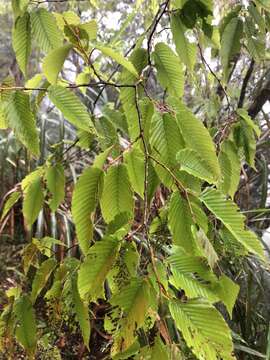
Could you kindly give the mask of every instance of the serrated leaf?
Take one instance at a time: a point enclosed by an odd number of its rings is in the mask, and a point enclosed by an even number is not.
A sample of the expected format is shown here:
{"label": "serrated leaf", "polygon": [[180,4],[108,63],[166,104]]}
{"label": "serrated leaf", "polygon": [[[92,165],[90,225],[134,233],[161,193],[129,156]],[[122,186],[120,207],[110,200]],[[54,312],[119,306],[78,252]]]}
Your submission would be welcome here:
{"label": "serrated leaf", "polygon": [[89,316],[88,303],[83,302],[80,297],[78,290],[77,283],[77,276],[74,276],[71,281],[72,283],[72,297],[75,311],[77,319],[79,323],[84,343],[88,350],[89,350],[89,343],[91,330],[90,325],[90,320]]}
{"label": "serrated leaf", "polygon": [[47,168],[45,177],[47,182],[47,187],[52,195],[52,197],[49,201],[49,205],[52,211],[55,212],[61,203],[64,199],[65,195],[65,182],[64,169],[62,165],[60,164],[56,164]]}
{"label": "serrated leaf", "polygon": [[194,248],[196,247],[194,242],[194,238],[191,230],[191,226],[193,223],[192,216],[190,210],[189,205],[186,199],[182,197],[182,196],[178,191],[172,194],[169,205],[168,216],[168,225],[173,238],[173,244],[181,246],[188,252],[194,253]]}
{"label": "serrated leaf", "polygon": [[88,132],[94,132],[94,128],[88,112],[85,106],[74,93],[70,90],[58,85],[53,85],[49,87],[48,95],[50,99],[54,104],[62,113],[67,120],[72,124],[78,128],[84,130]]}
{"label": "serrated leaf", "polygon": [[239,116],[244,120],[247,126],[253,129],[257,136],[258,138],[261,134],[261,131],[259,127],[255,122],[249,115],[247,111],[247,110],[240,108],[239,107],[236,111]]}
{"label": "serrated leaf", "polygon": [[218,180],[220,176],[220,170],[218,160],[216,154],[215,146],[210,135],[208,131],[200,120],[196,118],[190,110],[186,106],[176,99],[171,98],[169,103],[173,108],[176,113],[176,118],[185,142],[187,147],[197,152],[200,156],[207,164],[212,173],[212,177],[216,180]]}
{"label": "serrated leaf", "polygon": [[245,229],[244,222],[245,218],[239,211],[236,205],[230,200],[226,200],[225,196],[219,191],[214,189],[209,189],[200,196],[201,200],[205,205],[224,225],[228,229],[235,239],[235,240],[239,242],[250,252],[257,255],[264,260],[264,255],[263,248],[261,244],[254,233],[250,231]]}
{"label": "serrated leaf", "polygon": [[72,45],[71,44],[67,44],[59,48],[55,49],[48,53],[44,60],[42,68],[45,76],[51,84],[55,84],[57,81],[58,75],[59,73],[62,69],[64,63],[72,47]]}
{"label": "serrated leaf", "polygon": [[55,49],[61,47],[63,39],[62,35],[57,26],[54,16],[48,11],[44,8],[40,8],[36,11],[31,13],[31,17],[32,35],[36,41],[39,47],[46,53]]}
{"label": "serrated leaf", "polygon": [[153,57],[157,71],[157,76],[159,81],[163,88],[167,90],[171,94],[179,98],[183,96],[184,90],[184,79],[183,68],[182,64],[177,56],[169,46],[164,43],[159,43],[155,46],[155,50],[153,54]]}
{"label": "serrated leaf", "polygon": [[114,295],[111,300],[111,304],[114,306],[118,306],[123,311],[123,315],[120,321],[120,327],[119,331],[115,335],[113,347],[112,354],[116,354],[120,352],[124,351],[130,347],[134,343],[135,339],[134,333],[136,329],[141,327],[145,320],[146,315],[149,309],[150,301],[150,292],[149,285],[146,279],[137,279],[133,278],[130,283],[125,287],[117,294]]}
{"label": "serrated leaf", "polygon": [[187,302],[183,303],[178,300],[173,300],[169,302],[169,306],[171,314],[176,323],[177,327],[181,332],[187,344],[198,358],[202,359],[213,360],[220,358],[231,360],[235,359],[233,355],[232,356],[233,347],[230,330],[219,312],[212,306],[208,303],[201,300],[188,300]]}
{"label": "serrated leaf", "polygon": [[36,337],[37,331],[36,322],[34,310],[31,301],[27,295],[23,295],[19,297],[14,306],[14,312],[17,320],[19,324],[16,330],[16,337],[18,341],[25,349],[28,354],[33,358],[35,352],[37,341],[37,335]]}
{"label": "serrated leaf", "polygon": [[[152,148],[154,155],[164,164],[171,169],[177,169],[176,155],[179,150],[183,149],[184,145],[184,141],[179,128],[175,119],[171,114],[167,113],[162,114],[157,112],[152,117],[150,133],[150,144]],[[158,165],[154,163],[161,179],[167,186],[171,185],[172,181],[171,176],[163,169]]]}
{"label": "serrated leaf", "polygon": [[173,38],[176,48],[179,57],[189,70],[192,71],[194,67],[196,60],[196,44],[194,43],[190,43],[185,34],[186,29],[184,25],[181,20],[180,14],[178,13],[172,13],[171,20],[171,27]]}
{"label": "serrated leaf", "polygon": [[16,58],[20,68],[26,78],[27,72],[27,68],[29,57],[31,53],[31,33],[30,16],[28,12],[26,12],[16,20],[12,35],[12,43],[16,56]]}
{"label": "serrated leaf", "polygon": [[176,160],[179,162],[181,170],[185,171],[191,175],[192,175],[208,182],[209,183],[215,183],[216,179],[214,178],[210,168],[206,161],[195,151],[191,149],[183,149],[178,152],[176,156]]}
{"label": "serrated leaf", "polygon": [[39,213],[43,206],[44,196],[40,177],[30,184],[24,192],[23,209],[23,214],[29,227],[35,222],[39,214]]}
{"label": "serrated leaf", "polygon": [[222,35],[221,42],[221,48],[220,53],[224,76],[225,80],[227,80],[230,63],[233,59],[234,55],[236,55],[240,50],[241,46],[240,39],[242,38],[243,28],[243,23],[240,17],[233,17],[226,26]]}
{"label": "serrated leaf", "polygon": [[265,42],[263,37],[261,36],[257,36],[257,31],[255,27],[254,21],[251,17],[247,17],[245,18],[244,29],[247,40],[247,45],[246,43],[249,52],[252,58],[257,62],[264,60],[265,56]]}
{"label": "serrated leaf", "polygon": [[144,198],[144,188],[145,170],[144,157],[144,153],[138,148],[133,147],[130,151],[124,153],[124,157],[125,163],[127,167],[128,174],[132,188],[136,192],[142,197],[140,198]]}
{"label": "serrated leaf", "polygon": [[104,179],[104,187],[102,195],[100,204],[102,213],[104,220],[108,223],[114,219],[116,215],[122,212],[128,212],[132,217],[134,204],[133,199],[133,195],[130,184],[127,171],[126,166],[122,164],[110,167]]}
{"label": "serrated leaf", "polygon": [[15,91],[10,97],[4,108],[5,116],[9,126],[13,130],[15,134],[18,138],[29,151],[36,156],[40,155],[39,154],[39,140],[34,117],[32,111],[30,107],[30,100],[29,96],[21,91]]}
{"label": "serrated leaf", "polygon": [[110,57],[114,60],[120,65],[121,65],[126,69],[134,76],[137,78],[139,77],[138,73],[136,69],[132,63],[128,60],[121,54],[117,52],[111,48],[106,46],[96,45],[95,44],[95,48],[101,51],[105,56],[109,56]]}
{"label": "serrated leaf", "polygon": [[[135,89],[130,87],[124,87],[126,88],[121,88],[120,93],[120,99],[123,105],[124,112],[127,120],[128,125],[128,129],[131,140],[134,141],[139,135],[139,121],[136,106],[135,95]],[[139,75],[147,64],[147,50],[139,48],[134,50],[130,56],[129,60],[134,66]],[[137,82],[137,77],[135,76],[127,70],[123,69],[121,76],[121,84],[128,84],[133,85]]]}
{"label": "serrated leaf", "polygon": [[12,192],[6,201],[1,215],[0,220],[4,219],[4,218],[11,209],[20,198],[21,197],[21,193],[17,191],[13,191],[15,192]]}
{"label": "serrated leaf", "polygon": [[81,250],[86,255],[89,249],[90,243],[92,237],[93,227],[91,219],[91,214],[95,209],[98,200],[101,194],[103,185],[103,171],[95,167],[91,167],[84,170],[77,183],[76,183],[72,199],[72,214],[76,229],[76,232]]}
{"label": "serrated leaf", "polygon": [[50,258],[42,262],[41,266],[37,269],[32,285],[31,298],[32,303],[34,304],[38,296],[42,290],[45,286],[52,272],[55,268],[57,264],[57,262],[54,258]]}
{"label": "serrated leaf", "polygon": [[83,300],[89,299],[95,301],[99,297],[103,297],[103,284],[106,278],[108,273],[112,268],[118,253],[119,248],[120,244],[118,240],[111,237],[107,237],[95,243],[90,249],[87,256],[84,261],[81,265],[78,274],[78,289],[80,296]]}

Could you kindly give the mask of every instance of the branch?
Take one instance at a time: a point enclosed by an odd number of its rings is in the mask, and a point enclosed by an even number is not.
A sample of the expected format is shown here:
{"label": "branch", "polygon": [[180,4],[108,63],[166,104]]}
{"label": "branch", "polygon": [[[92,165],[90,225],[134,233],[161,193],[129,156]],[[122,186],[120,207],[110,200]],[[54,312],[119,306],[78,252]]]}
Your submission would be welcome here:
{"label": "branch", "polygon": [[270,70],[269,68],[266,72],[258,82],[259,85],[260,83],[260,88],[258,84],[257,86],[257,90],[255,90],[253,100],[248,109],[248,112],[251,118],[255,118],[262,108],[267,101],[270,100]]}
{"label": "branch", "polygon": [[242,84],[242,86],[238,103],[238,108],[242,108],[243,106],[246,93],[247,86],[253,71],[255,62],[253,58],[251,61],[248,69]]}
{"label": "branch", "polygon": [[[148,59],[148,63],[150,67],[151,65],[151,51],[152,39],[156,31],[156,29],[160,21],[167,9],[170,0],[166,0],[165,3],[161,4],[157,12],[151,25],[150,24],[150,29],[151,29],[147,43]],[[162,8],[163,4],[164,6],[162,10]]]}

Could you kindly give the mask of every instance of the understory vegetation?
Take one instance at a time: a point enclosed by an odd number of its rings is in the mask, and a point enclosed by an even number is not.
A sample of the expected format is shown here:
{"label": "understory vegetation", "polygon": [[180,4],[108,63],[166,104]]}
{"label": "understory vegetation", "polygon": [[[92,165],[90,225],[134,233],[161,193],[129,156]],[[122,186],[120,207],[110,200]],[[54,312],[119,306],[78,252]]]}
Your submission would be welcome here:
{"label": "understory vegetation", "polygon": [[199,0],[11,0],[0,5],[0,157],[0,359],[132,359],[141,360],[198,359],[203,360],[270,359],[270,286],[268,229],[270,225],[269,188],[270,78],[269,65],[270,2],[266,0],[243,1]]}

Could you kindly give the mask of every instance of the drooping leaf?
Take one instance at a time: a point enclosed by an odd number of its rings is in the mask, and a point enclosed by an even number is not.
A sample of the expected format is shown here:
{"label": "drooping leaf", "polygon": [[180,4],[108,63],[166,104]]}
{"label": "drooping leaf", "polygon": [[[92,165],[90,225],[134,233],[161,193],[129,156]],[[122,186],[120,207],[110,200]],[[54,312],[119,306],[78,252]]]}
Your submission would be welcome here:
{"label": "drooping leaf", "polygon": [[176,118],[182,133],[184,140],[186,143],[187,147],[197,152],[202,159],[208,164],[209,169],[211,169],[212,175],[215,180],[218,180],[220,175],[220,170],[214,144],[210,135],[208,131],[204,126],[202,122],[194,116],[192,112],[183,104],[175,98],[171,98],[169,102],[172,107],[176,113]]}
{"label": "drooping leaf", "polygon": [[124,158],[128,173],[131,185],[134,191],[138,193],[143,199],[144,195],[144,184],[145,176],[144,153],[139,148],[133,147],[132,149],[124,154]]}
{"label": "drooping leaf", "polygon": [[224,194],[229,194],[233,198],[238,186],[240,180],[241,162],[239,158],[235,144],[230,140],[225,140],[221,146],[221,150],[219,154],[219,160],[220,168],[222,173],[221,180],[218,185]]}
{"label": "drooping leaf", "polygon": [[[125,115],[127,120],[129,133],[131,140],[134,141],[139,135],[139,122],[136,104],[135,94],[135,89],[131,87],[124,87],[126,88],[121,88],[120,93],[120,97],[123,107]],[[142,71],[147,64],[147,53],[145,49],[140,48],[133,51],[129,58],[130,61],[134,66],[139,75]],[[138,78],[128,71],[129,70],[124,69],[121,74],[121,83],[123,84],[134,85]]]}
{"label": "drooping leaf", "polygon": [[89,249],[90,243],[92,237],[93,227],[91,219],[91,214],[95,209],[98,200],[101,194],[103,185],[103,171],[95,167],[91,167],[84,170],[77,183],[76,183],[72,199],[72,214],[74,222],[76,227],[76,231],[81,250],[86,255]]}
{"label": "drooping leaf", "polygon": [[220,49],[221,60],[223,67],[223,71],[225,80],[227,80],[230,63],[235,55],[240,51],[241,45],[240,40],[242,36],[243,30],[243,23],[240,17],[233,17],[226,26],[222,35],[221,42],[221,51]]}
{"label": "drooping leaf", "polygon": [[235,239],[235,240],[239,242],[250,252],[257,255],[264,260],[263,247],[254,233],[250,231],[245,229],[244,222],[244,217],[239,211],[235,203],[230,200],[226,200],[225,196],[219,191],[214,189],[209,189],[203,193],[200,198],[205,205],[224,225],[228,229]]}
{"label": "drooping leaf", "polygon": [[30,357],[30,359],[33,358],[35,352],[37,341],[37,335],[36,322],[34,310],[31,301],[27,295],[23,295],[18,298],[15,304],[14,309],[15,315],[18,322],[18,326],[16,330],[16,337],[19,342],[23,346]]}
{"label": "drooping leaf", "polygon": [[65,44],[65,45],[59,48],[57,48],[48,53],[48,54],[45,58],[43,64],[43,70],[44,74],[48,80],[51,84],[55,84],[57,81],[58,75],[61,70],[66,59],[73,45],[69,44]]}
{"label": "drooping leaf", "polygon": [[194,252],[194,248],[196,247],[194,243],[194,238],[191,229],[191,225],[193,224],[192,215],[190,211],[189,205],[186,199],[182,197],[182,195],[178,192],[174,192],[170,200],[169,206],[168,217],[168,225],[173,238],[173,244],[181,246],[189,252]]}
{"label": "drooping leaf", "polygon": [[111,269],[114,263],[117,256],[120,244],[118,240],[112,237],[107,237],[95,243],[90,249],[83,263],[82,263],[78,272],[78,289],[80,296],[83,300],[89,299],[93,301],[99,297],[103,297],[103,284],[106,278],[108,273]]}
{"label": "drooping leaf", "polygon": [[36,41],[39,47],[46,53],[50,52],[54,49],[61,47],[63,39],[55,20],[53,15],[48,11],[44,8],[40,8],[36,11],[31,13],[31,17],[32,35]]}
{"label": "drooping leaf", "polygon": [[264,37],[260,35],[262,34],[257,35],[257,31],[254,22],[254,18],[253,20],[250,16],[245,18],[244,29],[247,40],[247,47],[250,54],[253,59],[257,62],[264,60],[265,56],[265,44]]}
{"label": "drooping leaf", "polygon": [[159,81],[163,88],[167,90],[171,94],[179,98],[183,96],[184,88],[184,79],[183,68],[182,64],[177,56],[169,46],[164,43],[159,43],[155,46],[155,50],[153,54],[153,58],[155,63],[155,67],[157,68],[157,76]]}
{"label": "drooping leaf", "polygon": [[143,325],[147,313],[149,309],[150,301],[150,292],[149,285],[146,279],[139,279],[133,278],[130,283],[117,294],[112,297],[111,302],[112,306],[117,306],[123,311],[123,315],[120,321],[120,328],[115,335],[113,347],[112,354],[116,354],[122,351],[124,351],[132,345],[135,340],[135,330],[139,328]]}
{"label": "drooping leaf", "polygon": [[30,102],[29,95],[20,91],[15,91],[10,97],[4,109],[7,122],[9,126],[13,130],[15,134],[18,138],[29,151],[36,156],[40,155],[39,154],[39,141],[34,118],[33,113],[30,107]]}
{"label": "drooping leaf", "polygon": [[194,67],[196,60],[196,44],[194,43],[190,43],[188,39],[185,34],[186,29],[184,25],[181,20],[180,14],[178,13],[173,13],[171,17],[171,31],[172,29],[173,38],[176,48],[178,55],[181,60],[186,66],[190,71],[192,71]]}
{"label": "drooping leaf", "polygon": [[2,220],[7,214],[15,204],[20,198],[21,197],[21,193],[17,191],[13,191],[15,192],[12,192],[6,201],[1,215],[0,220]]}
{"label": "drooping leaf", "polygon": [[91,121],[90,116],[85,106],[74,93],[70,90],[58,85],[53,85],[49,87],[49,97],[56,107],[62,112],[64,116],[68,121],[79,129],[84,130],[88,132],[94,132],[93,125]]}
{"label": "drooping leaf", "polygon": [[79,323],[83,338],[85,346],[89,349],[89,343],[91,330],[90,323],[88,305],[88,303],[82,301],[79,294],[77,284],[77,276],[75,276],[71,279],[72,285],[72,298],[76,315],[77,319]]}
{"label": "drooping leaf", "polygon": [[[171,169],[177,169],[176,153],[184,147],[184,142],[180,131],[176,121],[172,115],[168,113],[163,114],[156,112],[152,117],[150,133],[150,142],[154,155],[164,164]],[[162,175],[161,180],[166,183],[168,187],[172,181],[171,177],[164,169],[160,168],[160,166],[153,163],[157,167],[159,176]]]}
{"label": "drooping leaf", "polygon": [[115,216],[122,212],[133,214],[133,195],[130,184],[127,171],[126,166],[121,164],[115,166],[111,166],[104,178],[104,187],[102,195],[100,204],[102,213],[105,220],[108,223],[113,220]]}
{"label": "drooping leaf", "polygon": [[178,328],[181,332],[187,344],[198,358],[213,360],[220,358],[233,360],[234,356],[232,355],[233,347],[230,331],[226,323],[219,312],[212,306],[208,303],[201,300],[188,300],[187,302],[183,303],[178,300],[173,300],[168,303],[172,317],[175,321]]}
{"label": "drooping leaf", "polygon": [[109,56],[110,57],[114,60],[120,65],[121,65],[126,69],[134,76],[137,78],[139,77],[138,73],[136,69],[132,63],[128,60],[121,54],[117,52],[111,48],[106,46],[96,45],[95,44],[95,48],[101,51],[105,56]]}
{"label": "drooping leaf", "polygon": [[13,48],[15,52],[17,61],[21,70],[26,78],[27,73],[27,69],[29,57],[31,52],[31,33],[30,16],[28,12],[26,12],[16,20],[15,25],[13,30],[12,39]]}
{"label": "drooping leaf", "polygon": [[64,199],[65,195],[65,182],[64,169],[62,165],[60,164],[56,164],[51,166],[46,170],[46,175],[47,187],[52,195],[52,197],[49,202],[49,206],[54,213],[56,211],[58,207]]}
{"label": "drooping leaf", "polygon": [[41,180],[42,179],[38,178],[31,182],[24,192],[23,209],[23,214],[29,227],[35,222],[43,205],[44,197]]}
{"label": "drooping leaf", "polygon": [[42,290],[45,286],[51,274],[55,267],[56,267],[57,263],[56,259],[52,258],[50,258],[42,262],[41,266],[38,268],[33,281],[32,285],[31,300],[33,304],[34,304],[38,296]]}

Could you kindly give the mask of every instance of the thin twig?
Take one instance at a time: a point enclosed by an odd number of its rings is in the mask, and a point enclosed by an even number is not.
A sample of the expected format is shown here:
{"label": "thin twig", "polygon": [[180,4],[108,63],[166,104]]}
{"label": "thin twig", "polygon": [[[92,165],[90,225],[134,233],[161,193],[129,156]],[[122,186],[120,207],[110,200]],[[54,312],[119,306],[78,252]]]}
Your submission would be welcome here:
{"label": "thin twig", "polygon": [[[148,65],[151,66],[151,53],[152,39],[156,31],[158,25],[161,19],[166,12],[167,8],[169,4],[170,0],[168,0],[161,4],[157,12],[151,26],[151,29],[147,43],[148,59]],[[163,4],[165,6],[162,8]]]}
{"label": "thin twig", "polygon": [[201,58],[203,62],[210,72],[214,77],[217,81],[225,96],[228,104],[228,106],[232,108],[228,95],[224,87],[221,82],[221,81],[212,69],[206,60],[203,54],[202,48],[201,47],[199,43],[198,42],[198,47],[200,54]]}

